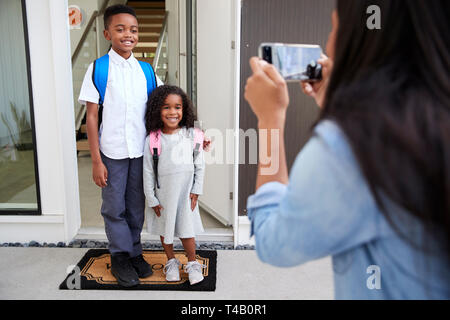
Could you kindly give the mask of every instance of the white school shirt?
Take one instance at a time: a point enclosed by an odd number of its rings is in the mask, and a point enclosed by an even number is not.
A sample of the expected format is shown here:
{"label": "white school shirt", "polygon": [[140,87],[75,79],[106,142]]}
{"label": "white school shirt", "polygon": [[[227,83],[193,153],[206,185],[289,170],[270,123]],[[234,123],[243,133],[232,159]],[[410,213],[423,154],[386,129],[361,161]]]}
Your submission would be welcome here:
{"label": "white school shirt", "polygon": [[[103,110],[102,123],[99,132],[99,139],[100,149],[103,154],[109,158],[114,159],[137,158],[143,156],[144,146],[146,135],[145,118],[145,114],[147,102],[147,84],[145,75],[138,61],[132,53],[128,59],[124,59],[112,49],[108,52],[110,61],[109,65],[108,78],[103,105]],[[86,101],[98,104],[99,100],[99,94],[92,80],[93,63],[91,63],[85,75],[78,100],[80,104],[86,105]],[[163,85],[163,82],[156,76],[157,82],[157,86]]]}

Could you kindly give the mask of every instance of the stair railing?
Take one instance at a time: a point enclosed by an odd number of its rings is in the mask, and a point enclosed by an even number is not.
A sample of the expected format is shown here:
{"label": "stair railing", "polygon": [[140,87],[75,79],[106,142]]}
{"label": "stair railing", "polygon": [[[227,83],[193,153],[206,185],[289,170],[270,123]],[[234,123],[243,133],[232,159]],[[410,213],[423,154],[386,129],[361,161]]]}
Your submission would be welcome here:
{"label": "stair railing", "polygon": [[[82,69],[85,73],[87,67],[84,66],[85,62],[81,61],[78,61],[81,52],[82,52],[87,39],[90,35],[92,40],[92,32],[95,32],[95,41],[97,48],[93,57],[91,52],[89,53],[90,61],[98,58],[99,53],[98,44],[98,30],[93,29],[96,21],[99,16],[103,15],[107,7],[110,0],[104,0],[100,9],[93,12],[79,41],[72,55],[71,60],[72,66],[72,70],[74,77],[73,81],[74,87],[75,127],[77,131],[80,129],[82,121],[86,112],[86,107],[79,104],[77,98],[79,93],[81,77]],[[87,50],[93,48],[85,48]],[[85,54],[89,54],[86,51]]]}
{"label": "stair railing", "polygon": [[153,64],[155,71],[159,78],[164,82],[166,81],[168,71],[167,62],[167,34],[168,36],[167,28],[168,16],[169,12],[166,11],[159,38]]}

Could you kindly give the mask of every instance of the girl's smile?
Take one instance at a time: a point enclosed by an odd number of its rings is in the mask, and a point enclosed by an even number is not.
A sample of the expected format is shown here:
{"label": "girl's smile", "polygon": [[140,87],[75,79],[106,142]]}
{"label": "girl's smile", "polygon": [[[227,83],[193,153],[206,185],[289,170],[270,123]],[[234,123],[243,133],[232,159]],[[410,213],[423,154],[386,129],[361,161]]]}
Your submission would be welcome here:
{"label": "girl's smile", "polygon": [[162,129],[163,133],[170,134],[174,133],[179,127],[179,124],[182,119],[183,114],[182,97],[176,94],[170,94],[165,98],[164,104],[161,108],[161,119],[164,124],[164,128]]}

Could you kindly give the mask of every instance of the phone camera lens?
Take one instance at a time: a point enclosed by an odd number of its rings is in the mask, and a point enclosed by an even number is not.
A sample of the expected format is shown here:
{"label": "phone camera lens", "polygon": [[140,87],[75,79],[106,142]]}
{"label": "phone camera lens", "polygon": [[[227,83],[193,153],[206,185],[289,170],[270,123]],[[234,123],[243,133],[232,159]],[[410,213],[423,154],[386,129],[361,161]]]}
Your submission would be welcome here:
{"label": "phone camera lens", "polygon": [[270,46],[267,46],[263,47],[263,60],[267,61],[268,63],[272,63],[272,51]]}

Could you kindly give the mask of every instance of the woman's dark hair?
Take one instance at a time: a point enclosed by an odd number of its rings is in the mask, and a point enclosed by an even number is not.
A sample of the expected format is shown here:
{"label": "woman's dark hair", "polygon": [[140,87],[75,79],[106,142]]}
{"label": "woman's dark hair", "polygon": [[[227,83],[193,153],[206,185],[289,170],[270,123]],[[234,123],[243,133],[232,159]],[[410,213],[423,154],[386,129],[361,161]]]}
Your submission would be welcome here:
{"label": "woman's dark hair", "polygon": [[183,117],[179,124],[180,127],[193,128],[196,120],[197,120],[192,103],[186,93],[180,88],[176,86],[164,85],[158,87],[153,90],[148,99],[145,117],[145,121],[147,133],[154,132],[164,127],[164,124],[161,119],[161,108],[165,103],[167,96],[171,94],[179,95],[182,100],[182,107]]}
{"label": "woman's dark hair", "polygon": [[103,20],[104,18],[104,26],[105,30],[107,30],[111,20],[111,17],[118,14],[125,13],[129,14],[133,16],[137,19],[137,17],[135,11],[132,7],[127,6],[118,4],[119,5],[114,5],[109,7],[105,9]]}
{"label": "woman's dark hair", "polygon": [[[397,217],[387,210],[386,198],[405,209],[425,225],[428,234],[444,236],[442,243],[447,245],[447,253],[450,258],[450,16],[450,0],[407,0],[337,0],[337,9],[339,24],[336,42],[334,65],[320,119],[328,118],[336,121],[346,134],[363,173],[378,205],[387,219],[401,236],[415,242],[405,233],[401,234]],[[370,30],[366,24],[370,14],[365,12],[370,5],[377,5],[381,10],[381,29]]]}

